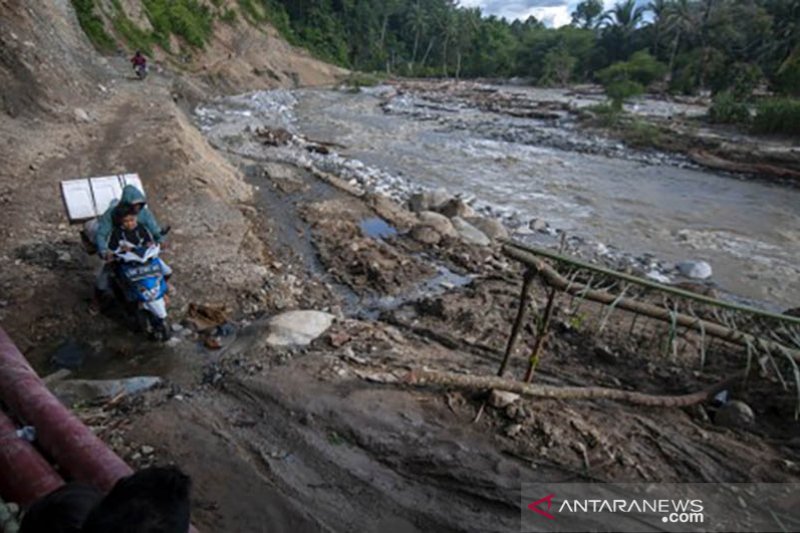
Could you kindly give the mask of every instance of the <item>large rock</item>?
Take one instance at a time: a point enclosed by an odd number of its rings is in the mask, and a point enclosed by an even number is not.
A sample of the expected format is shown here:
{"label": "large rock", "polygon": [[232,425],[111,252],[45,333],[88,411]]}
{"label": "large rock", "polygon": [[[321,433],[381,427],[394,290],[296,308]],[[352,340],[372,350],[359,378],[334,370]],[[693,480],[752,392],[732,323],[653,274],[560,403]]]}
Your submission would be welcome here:
{"label": "large rock", "polygon": [[520,395],[515,393],[496,389],[492,389],[489,399],[489,404],[494,407],[500,409],[504,408],[516,402],[520,399]]}
{"label": "large rock", "polygon": [[450,197],[444,189],[441,188],[433,191],[426,191],[419,193],[412,194],[409,199],[408,202],[409,209],[414,212],[428,211],[441,205],[448,201]]}
{"label": "large rock", "polygon": [[450,200],[439,206],[435,207],[435,210],[440,213],[449,218],[459,217],[464,219],[475,216],[475,211],[465,202],[457,197]]}
{"label": "large rock", "polygon": [[454,227],[463,241],[469,244],[483,246],[487,246],[491,244],[491,240],[482,232],[470,224],[460,217],[453,217],[452,222]]}
{"label": "large rock", "polygon": [[702,261],[684,261],[677,264],[676,267],[680,274],[686,277],[694,279],[706,279],[712,276],[712,268],[709,263]]}
{"label": "large rock", "polygon": [[415,240],[423,244],[434,245],[439,243],[442,238],[442,234],[437,231],[431,226],[421,224],[417,224],[411,231],[411,237]]}
{"label": "large rock", "polygon": [[478,217],[470,217],[465,220],[471,224],[482,232],[492,240],[501,239],[505,239],[509,237],[509,233],[503,224],[499,221],[493,218],[476,216]]}
{"label": "large rock", "polygon": [[267,323],[269,333],[265,342],[271,346],[304,346],[309,344],[324,333],[332,324],[335,317],[331,314],[323,312],[310,310],[300,310],[298,311],[291,311],[272,317]]}
{"label": "large rock", "polygon": [[752,426],[755,422],[755,416],[750,406],[744,402],[737,400],[733,400],[720,407],[717,412],[714,420],[717,425],[734,428],[746,428]]}
{"label": "large rock", "polygon": [[457,237],[457,233],[451,221],[445,215],[431,211],[422,211],[418,216],[419,224],[430,227],[443,236]]}

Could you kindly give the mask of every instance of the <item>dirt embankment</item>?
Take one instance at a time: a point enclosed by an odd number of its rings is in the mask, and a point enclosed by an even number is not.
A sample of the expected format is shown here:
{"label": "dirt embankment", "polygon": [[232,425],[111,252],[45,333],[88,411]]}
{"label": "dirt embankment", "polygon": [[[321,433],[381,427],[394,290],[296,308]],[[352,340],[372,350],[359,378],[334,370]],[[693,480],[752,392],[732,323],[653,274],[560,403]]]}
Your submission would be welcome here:
{"label": "dirt embankment", "polygon": [[[731,428],[713,422],[714,406],[674,409],[632,407],[605,401],[517,400],[507,405],[485,406],[486,394],[406,387],[390,378],[418,366],[487,375],[497,371],[519,291],[520,272],[491,247],[470,246],[453,237],[428,246],[404,233],[375,238],[362,228],[363,220],[379,216],[401,230],[412,215],[377,195],[356,198],[304,169],[262,158],[224,157],[210,147],[175,102],[207,95],[208,74],[178,77],[168,72],[137,83],[120,60],[104,61],[88,47],[67,7],[2,0],[0,81],[7,120],[0,121],[0,321],[26,353],[70,335],[115,353],[109,363],[113,375],[165,368],[168,385],[148,394],[105,402],[81,415],[135,466],[174,460],[194,479],[193,520],[203,531],[515,531],[519,524],[520,483],[537,480],[797,481],[798,427],[789,424],[792,404],[774,383],[757,381],[731,391],[755,407],[753,425]],[[174,227],[169,261],[176,267],[174,318],[181,319],[189,302],[228,304],[240,329],[217,350],[207,350],[190,334],[173,347],[144,346],[131,370],[125,348],[114,349],[115,340],[131,341],[123,327],[106,317],[91,318],[86,311],[95,266],[81,251],[76,229],[66,225],[57,185],[64,178],[135,170],[143,177],[156,215]],[[578,317],[562,302],[536,380],[555,385],[603,385],[665,394],[697,390],[742,367],[742,355],[721,344],[708,351],[706,368],[700,373],[690,340],[678,359],[664,358],[651,330],[633,328],[615,314],[602,337],[587,326],[602,320],[603,311],[586,305]],[[282,348],[269,344],[262,317],[287,308],[325,309],[338,316],[333,328],[307,348]],[[462,288],[445,281],[420,293],[413,289],[430,280],[432,264],[473,279]],[[510,372],[518,378],[535,341],[532,324],[525,326]],[[234,91],[259,81],[242,69],[241,78],[223,76]],[[220,53],[221,63],[210,62],[205,73],[240,64]],[[326,70],[308,63],[320,82],[329,80]],[[265,58],[306,64],[309,58]],[[540,309],[546,294],[538,289],[534,301]],[[369,309],[368,320],[347,309]]]}
{"label": "dirt embankment", "polygon": [[[76,227],[68,227],[57,186],[60,180],[83,176],[106,175],[125,171],[139,173],[145,184],[153,210],[160,219],[174,228],[170,259],[182,279],[177,306],[203,297],[241,307],[261,301],[269,255],[248,217],[253,191],[237,168],[213,150],[189,121],[180,106],[223,92],[301,83],[333,83],[341,70],[317,61],[280,40],[273,31],[242,24],[238,31],[219,23],[211,44],[189,65],[176,72],[165,59],[161,71],[142,84],[133,78],[124,57],[103,58],[88,43],[68,2],[36,4],[6,0],[0,3],[0,100],[5,119],[0,122],[0,185],[2,254],[0,258],[0,319],[23,349],[98,325],[85,311],[95,264],[80,250]],[[257,69],[270,68],[280,75],[263,77]]]}

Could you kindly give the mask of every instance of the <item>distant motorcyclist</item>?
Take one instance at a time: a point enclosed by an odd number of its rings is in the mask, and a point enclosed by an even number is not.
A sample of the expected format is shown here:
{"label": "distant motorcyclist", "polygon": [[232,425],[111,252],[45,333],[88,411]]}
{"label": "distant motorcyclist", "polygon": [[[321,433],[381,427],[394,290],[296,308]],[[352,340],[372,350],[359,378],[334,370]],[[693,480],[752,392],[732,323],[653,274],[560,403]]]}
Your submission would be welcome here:
{"label": "distant motorcyclist", "polygon": [[147,71],[147,60],[140,50],[137,50],[134,56],[130,60],[132,64],[134,70],[141,78]]}

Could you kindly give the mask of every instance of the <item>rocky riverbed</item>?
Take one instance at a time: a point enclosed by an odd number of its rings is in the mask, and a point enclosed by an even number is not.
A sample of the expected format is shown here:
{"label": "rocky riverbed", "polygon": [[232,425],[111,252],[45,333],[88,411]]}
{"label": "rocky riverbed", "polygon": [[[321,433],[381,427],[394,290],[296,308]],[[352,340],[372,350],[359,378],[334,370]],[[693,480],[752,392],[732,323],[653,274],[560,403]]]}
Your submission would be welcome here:
{"label": "rocky riverbed", "polygon": [[[564,233],[568,252],[665,282],[699,280],[725,296],[778,310],[793,306],[800,297],[800,271],[796,260],[800,246],[800,190],[703,170],[684,155],[628,148],[619,141],[580,127],[573,113],[601,101],[598,95],[562,91],[471,85],[444,90],[440,86],[413,84],[352,90],[282,90],[252,93],[213,101],[196,109],[196,120],[214,145],[229,153],[255,157],[268,157],[339,176],[359,191],[382,193],[403,204],[423,198],[424,209],[437,210],[450,199],[459,198],[466,204],[470,215],[499,220],[514,238],[546,246],[558,246]],[[701,104],[644,100],[630,111],[658,119],[699,116],[704,109]],[[278,142],[258,135],[259,129],[285,131],[288,136]],[[687,262],[699,267],[678,266]]]}

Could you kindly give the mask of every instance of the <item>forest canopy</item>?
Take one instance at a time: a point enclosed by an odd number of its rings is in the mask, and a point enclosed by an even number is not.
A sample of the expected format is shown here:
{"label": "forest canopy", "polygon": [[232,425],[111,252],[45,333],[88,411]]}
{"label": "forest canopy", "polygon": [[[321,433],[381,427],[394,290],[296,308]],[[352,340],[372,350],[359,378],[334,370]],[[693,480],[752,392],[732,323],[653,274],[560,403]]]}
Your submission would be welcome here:
{"label": "forest canopy", "polygon": [[797,94],[800,89],[800,0],[654,0],[646,4],[632,0],[624,0],[605,12],[601,0],[584,0],[574,9],[571,25],[550,29],[534,18],[512,21],[485,15],[477,8],[460,7],[455,0],[238,0],[243,11],[272,22],[291,42],[307,47],[322,58],[353,69],[419,76],[482,77],[525,77],[536,83],[556,85],[599,80],[603,76],[621,76],[626,72],[608,70],[614,63],[633,63],[628,81],[639,84],[663,81],[675,92],[691,93],[706,87],[714,92],[733,91],[744,97],[759,85],[766,84],[778,92]]}

